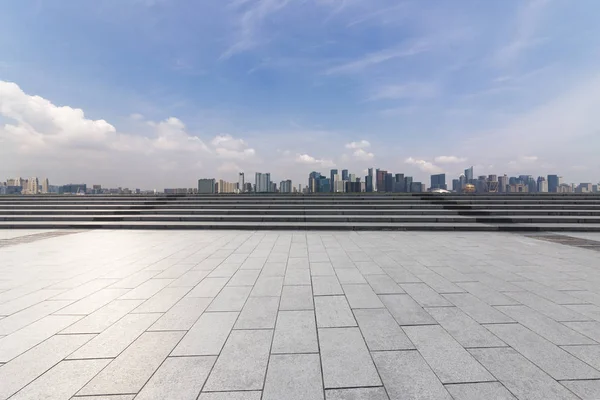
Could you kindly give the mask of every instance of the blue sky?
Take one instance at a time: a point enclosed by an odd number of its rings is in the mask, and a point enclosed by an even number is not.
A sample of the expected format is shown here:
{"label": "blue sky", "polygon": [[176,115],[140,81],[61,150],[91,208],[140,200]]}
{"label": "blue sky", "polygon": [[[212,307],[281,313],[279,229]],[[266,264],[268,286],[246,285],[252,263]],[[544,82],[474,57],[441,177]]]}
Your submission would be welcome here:
{"label": "blue sky", "polygon": [[290,179],[304,184],[310,170],[325,172],[333,166],[362,175],[369,165],[408,174],[427,183],[429,173],[446,172],[453,176],[472,164],[476,174],[561,174],[569,181],[600,181],[600,24],[600,2],[593,0],[408,1],[392,0],[77,0],[19,0],[0,4],[0,170],[7,176],[47,176],[56,183],[71,181],[141,187],[192,186],[198,177],[214,177],[235,180],[238,172],[271,171],[274,180]]}

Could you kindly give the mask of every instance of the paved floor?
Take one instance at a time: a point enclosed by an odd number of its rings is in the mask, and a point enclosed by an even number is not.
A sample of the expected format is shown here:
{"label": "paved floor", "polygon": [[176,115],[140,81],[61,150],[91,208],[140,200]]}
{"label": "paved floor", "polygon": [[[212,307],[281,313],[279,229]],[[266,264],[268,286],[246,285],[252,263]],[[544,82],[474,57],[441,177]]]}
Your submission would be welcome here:
{"label": "paved floor", "polygon": [[442,233],[362,232],[325,233],[201,231],[86,231],[57,236],[38,231],[4,231],[0,251],[0,399],[78,399],[82,400],[177,399],[225,400],[292,399],[403,399],[600,399],[600,265],[598,252],[512,234],[494,233]]}

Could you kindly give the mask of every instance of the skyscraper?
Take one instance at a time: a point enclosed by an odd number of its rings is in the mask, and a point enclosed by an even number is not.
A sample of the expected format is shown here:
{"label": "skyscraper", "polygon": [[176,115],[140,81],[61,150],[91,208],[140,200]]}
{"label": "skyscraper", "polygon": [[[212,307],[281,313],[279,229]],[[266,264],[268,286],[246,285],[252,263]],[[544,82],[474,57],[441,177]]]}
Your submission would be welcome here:
{"label": "skyscraper", "polygon": [[537,178],[537,192],[542,193],[547,193],[548,191],[548,184],[547,179],[541,176]]}
{"label": "skyscraper", "polygon": [[473,170],[473,166],[469,167],[471,168],[465,169],[464,173],[465,177],[467,183],[472,183],[470,182],[474,179]]}
{"label": "skyscraper", "polygon": [[393,174],[391,173],[386,173],[385,176],[384,180],[385,186],[385,191],[388,192],[393,192],[394,190],[394,186],[395,178]]}
{"label": "skyscraper", "polygon": [[368,192],[374,192],[376,188],[375,189],[375,185],[373,173],[373,168],[369,168],[367,176],[365,178],[365,191]]}
{"label": "skyscraper", "polygon": [[201,194],[214,194],[215,192],[215,184],[216,182],[214,178],[212,179],[199,179],[198,182],[198,193]]}
{"label": "skyscraper", "polygon": [[41,192],[45,194],[49,193],[49,182],[48,178],[44,178],[46,179],[43,179],[41,184],[42,188]]}
{"label": "skyscraper", "polygon": [[560,179],[558,175],[549,175],[547,176],[548,188],[548,192],[553,193],[557,193],[560,183]]}
{"label": "skyscraper", "polygon": [[331,192],[335,191],[334,184],[332,183],[336,181],[335,177],[338,173],[338,170],[336,169],[331,169],[330,172]]}
{"label": "skyscraper", "polygon": [[308,188],[308,192],[313,193],[319,192],[318,191],[318,179],[319,179],[321,175],[319,172],[314,171],[309,174]]}
{"label": "skyscraper", "polygon": [[244,192],[245,188],[244,189],[245,181],[245,176],[243,172],[240,172],[239,174],[238,187],[239,193]]}
{"label": "skyscraper", "polygon": [[280,181],[280,193],[292,193],[292,187],[293,189],[292,181],[290,180]]}
{"label": "skyscraper", "polygon": [[505,175],[498,177],[498,179],[499,184],[498,187],[498,192],[500,193],[504,193],[508,192],[509,179],[507,175]]}
{"label": "skyscraper", "polygon": [[447,189],[446,180],[446,175],[444,174],[438,174],[434,175],[431,175],[431,184],[430,188],[433,190],[434,189],[442,189],[446,190]]}
{"label": "skyscraper", "polygon": [[269,192],[272,190],[270,177],[270,173],[261,173],[257,172],[255,175],[255,191],[258,193],[262,193]]}
{"label": "skyscraper", "polygon": [[349,179],[349,171],[347,169],[343,169],[342,172],[342,181],[348,181]]}
{"label": "skyscraper", "polygon": [[405,192],[406,190],[404,178],[404,174],[399,173],[395,175],[394,190],[392,191],[397,192]]}
{"label": "skyscraper", "polygon": [[385,182],[386,180],[387,171],[378,169],[376,171],[376,191],[381,192],[385,192],[386,190]]}
{"label": "skyscraper", "polygon": [[407,176],[404,178],[405,182],[405,188],[406,192],[411,192],[412,190],[413,177],[409,176]]}

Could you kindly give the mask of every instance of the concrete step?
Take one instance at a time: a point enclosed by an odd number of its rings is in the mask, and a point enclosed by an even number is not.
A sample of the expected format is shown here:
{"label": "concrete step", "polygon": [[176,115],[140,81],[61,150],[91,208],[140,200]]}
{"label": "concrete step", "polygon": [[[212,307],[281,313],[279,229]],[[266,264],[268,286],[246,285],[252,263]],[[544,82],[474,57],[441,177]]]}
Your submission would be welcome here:
{"label": "concrete step", "polygon": [[451,215],[336,215],[167,215],[163,214],[149,215],[89,215],[8,215],[0,216],[0,221],[76,221],[103,221],[120,222],[137,221],[160,222],[167,223],[175,221],[190,222],[251,222],[255,223],[272,222],[305,222],[328,223],[355,223],[370,222],[377,223],[430,223],[435,222],[450,223],[478,223],[501,224],[532,223],[544,224],[548,223],[587,224],[600,223],[600,217],[588,216],[533,216],[529,215],[521,216],[514,215],[502,216],[473,216]]}
{"label": "concrete step", "polygon": [[294,230],[335,231],[360,230],[373,231],[387,230],[409,231],[494,231],[517,232],[565,231],[576,232],[600,232],[600,224],[503,224],[491,225],[479,223],[465,223],[461,224],[445,223],[310,223],[303,222],[293,223],[250,223],[238,222],[232,223],[216,222],[177,222],[163,223],[139,221],[135,222],[88,222],[50,221],[10,222],[0,221],[0,229],[116,229],[189,230],[211,229],[216,230],[222,229],[229,230],[271,230],[290,231]]}

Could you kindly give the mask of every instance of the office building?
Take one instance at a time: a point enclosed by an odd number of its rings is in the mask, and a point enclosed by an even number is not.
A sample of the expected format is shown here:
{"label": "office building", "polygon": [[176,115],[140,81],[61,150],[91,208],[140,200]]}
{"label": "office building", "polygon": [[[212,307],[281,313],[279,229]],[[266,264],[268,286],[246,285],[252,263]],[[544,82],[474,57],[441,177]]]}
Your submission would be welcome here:
{"label": "office building", "polygon": [[469,167],[471,168],[465,169],[464,173],[466,181],[466,183],[472,183],[472,182],[474,178],[473,170],[473,166]]}
{"label": "office building", "polygon": [[228,193],[226,194],[236,193],[237,189],[237,183],[224,181],[225,180],[220,179],[218,185],[218,193]]}
{"label": "office building", "polygon": [[212,179],[199,179],[198,182],[198,193],[201,194],[214,194],[216,191],[216,182],[214,178],[210,178]]}
{"label": "office building", "polygon": [[423,186],[421,182],[412,182],[410,186],[411,187],[410,192],[415,193],[419,193],[423,191]]}
{"label": "office building", "polygon": [[447,190],[446,179],[446,175],[444,174],[437,174],[435,175],[431,175],[431,182],[430,189],[442,189]]}
{"label": "office building", "polygon": [[368,173],[366,177],[365,175],[365,188],[366,192],[373,192],[375,188],[374,185],[375,185],[373,173],[373,168],[368,168]]}
{"label": "office building", "polygon": [[548,191],[548,183],[546,179],[546,178],[540,176],[540,177],[537,178],[537,192],[542,193],[547,193]]}
{"label": "office building", "polygon": [[412,192],[412,189],[413,177],[407,176],[404,178],[405,182],[404,185],[406,192]]}
{"label": "office building", "polygon": [[39,192],[39,181],[37,177],[31,177],[27,182],[27,190],[28,194],[38,194]]}
{"label": "office building", "polygon": [[392,173],[386,173],[385,176],[385,182],[384,180],[385,188],[385,192],[393,192],[394,190],[395,177],[394,176]]}
{"label": "office building", "polygon": [[387,171],[378,169],[376,171],[376,191],[381,192],[385,192],[386,190],[386,179]]}
{"label": "office building", "polygon": [[62,194],[71,194],[86,193],[87,191],[87,185],[85,184],[66,184],[68,185],[64,185],[59,188],[59,193]]}
{"label": "office building", "polygon": [[560,183],[560,179],[558,175],[548,175],[547,177],[548,187],[548,191],[551,193],[557,193]]}
{"label": "office building", "polygon": [[280,193],[292,193],[292,187],[293,189],[292,181],[290,180],[280,181]]}
{"label": "office building", "polygon": [[310,193],[314,193],[318,192],[318,181],[321,176],[322,175],[318,172],[314,171],[309,174],[308,188],[308,192]]}
{"label": "office building", "polygon": [[498,178],[498,183],[499,181],[498,188],[498,192],[501,193],[506,193],[508,190],[509,180],[507,175],[503,175]]}
{"label": "office building", "polygon": [[395,175],[395,180],[393,190],[393,192],[399,193],[407,191],[406,190],[404,176],[405,175],[399,173]]}
{"label": "office building", "polygon": [[253,192],[253,187],[252,183],[248,182],[246,182],[244,186],[244,192],[248,193]]}
{"label": "office building", "polygon": [[347,169],[343,169],[342,172],[342,180],[345,181],[352,180],[349,177],[349,171]]}
{"label": "office building", "polygon": [[41,193],[45,194],[49,193],[49,187],[50,187],[48,178],[44,178],[41,183]]}
{"label": "office building", "polygon": [[508,192],[513,193],[528,193],[528,185],[522,184],[510,184],[508,188]]}
{"label": "office building", "polygon": [[255,192],[260,193],[266,193],[271,191],[272,189],[271,181],[270,177],[270,173],[261,173],[257,172],[255,175]]}
{"label": "office building", "polygon": [[452,182],[452,191],[456,192],[460,192],[460,180],[458,179],[453,179]]}
{"label": "office building", "polygon": [[241,193],[245,191],[245,174],[242,172],[239,173],[238,182],[238,191]]}
{"label": "office building", "polygon": [[580,193],[592,193],[593,190],[592,183],[580,183],[575,190],[575,192]]}
{"label": "office building", "polygon": [[335,191],[334,184],[332,184],[336,181],[336,177],[338,174],[338,170],[336,169],[331,169],[330,171],[330,175],[331,189],[332,192]]}
{"label": "office building", "polygon": [[332,182],[333,192],[337,193],[341,193],[345,192],[345,181],[341,180],[341,176],[337,174],[335,176],[334,174],[334,179]]}

